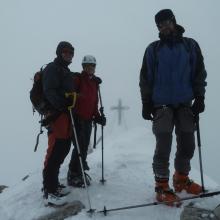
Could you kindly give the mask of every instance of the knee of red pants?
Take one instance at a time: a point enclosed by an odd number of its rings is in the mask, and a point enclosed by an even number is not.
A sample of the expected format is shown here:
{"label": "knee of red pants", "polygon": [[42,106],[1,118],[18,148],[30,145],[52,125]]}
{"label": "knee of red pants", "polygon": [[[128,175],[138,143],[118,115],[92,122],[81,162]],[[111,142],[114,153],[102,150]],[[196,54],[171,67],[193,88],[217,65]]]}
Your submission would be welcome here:
{"label": "knee of red pants", "polygon": [[45,158],[44,164],[44,168],[46,167],[49,159],[52,153],[53,149],[55,145],[55,137],[52,132],[48,137],[48,146]]}
{"label": "knee of red pants", "polygon": [[71,139],[56,139],[53,134],[50,134],[48,138],[48,147],[46,155],[44,164],[44,168],[46,168],[50,163],[50,165],[53,164],[54,168],[55,169],[60,166],[63,162],[66,156],[69,152],[71,144]]}

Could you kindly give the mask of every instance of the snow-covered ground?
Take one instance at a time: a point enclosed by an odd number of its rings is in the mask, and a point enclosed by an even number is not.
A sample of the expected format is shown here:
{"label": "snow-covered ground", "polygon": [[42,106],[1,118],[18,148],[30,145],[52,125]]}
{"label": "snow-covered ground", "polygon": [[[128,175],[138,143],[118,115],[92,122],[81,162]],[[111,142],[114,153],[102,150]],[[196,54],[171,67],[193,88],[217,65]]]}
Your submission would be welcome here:
{"label": "snow-covered ground", "polygon": [[[106,183],[103,186],[100,182],[101,176],[101,145],[99,144],[95,150],[88,157],[89,164],[91,169],[89,173],[92,178],[92,184],[89,188],[89,193],[91,200],[91,206],[98,211],[103,209],[105,205],[107,209],[149,203],[155,201],[154,196],[154,180],[152,170],[152,160],[154,149],[154,138],[151,132],[144,128],[135,128],[128,131],[113,131],[111,135],[106,134],[105,143],[105,167],[104,167]],[[18,182],[17,184],[5,190],[0,196],[0,220],[32,220],[51,212],[53,208],[49,208],[44,206],[42,198],[41,187],[42,178],[41,173],[41,169],[32,173],[27,180]],[[95,213],[92,218],[98,220],[103,219],[110,220],[144,220],[148,219],[155,220],[175,220],[179,219],[183,206],[180,208],[174,208],[161,205],[146,207],[120,211],[111,212],[105,217],[99,213]],[[91,219],[86,212],[89,208],[88,202],[85,189],[80,189],[72,188],[72,192],[67,197],[67,201],[80,200],[86,207],[77,216],[69,217],[68,220],[78,220]],[[212,209],[220,203],[220,197],[216,197],[196,200],[196,205]],[[217,184],[205,175],[204,176],[206,187],[212,191],[219,189]],[[68,159],[61,168],[60,177],[62,183],[66,184],[66,178]],[[200,172],[192,169],[191,176],[196,181],[200,182]],[[185,201],[184,205],[188,204],[191,201]],[[171,162],[171,174],[173,171],[173,167]],[[183,192],[181,196],[186,196]]]}

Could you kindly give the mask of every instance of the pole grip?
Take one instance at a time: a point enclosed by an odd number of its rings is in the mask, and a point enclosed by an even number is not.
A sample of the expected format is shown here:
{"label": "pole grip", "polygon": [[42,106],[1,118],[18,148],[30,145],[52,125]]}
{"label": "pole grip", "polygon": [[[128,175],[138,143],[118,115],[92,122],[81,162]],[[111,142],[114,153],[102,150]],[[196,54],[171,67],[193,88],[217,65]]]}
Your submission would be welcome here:
{"label": "pole grip", "polygon": [[77,93],[75,92],[71,92],[69,93],[65,93],[65,97],[68,98],[68,97],[72,97],[73,101],[72,105],[68,106],[68,109],[69,111],[75,107],[77,97]]}

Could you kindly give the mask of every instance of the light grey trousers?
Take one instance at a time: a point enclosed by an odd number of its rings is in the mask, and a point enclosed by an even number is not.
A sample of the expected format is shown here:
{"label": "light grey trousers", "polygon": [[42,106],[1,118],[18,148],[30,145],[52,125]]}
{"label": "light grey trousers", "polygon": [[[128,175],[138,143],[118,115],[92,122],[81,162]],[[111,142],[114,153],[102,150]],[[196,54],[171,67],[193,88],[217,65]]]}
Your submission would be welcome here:
{"label": "light grey trousers", "polygon": [[175,109],[168,107],[162,107],[164,108],[157,109],[153,120],[153,124],[152,129],[154,134],[156,138],[156,146],[153,159],[153,170],[155,175],[155,179],[169,179],[169,173],[170,175],[169,166],[169,161],[171,149],[172,141],[172,134],[175,126],[175,131],[176,137],[177,147],[174,164],[175,170],[181,173],[188,174],[190,170],[190,161],[193,156],[195,148],[195,138],[194,134],[195,130],[195,126],[193,113],[189,107],[180,107]]}

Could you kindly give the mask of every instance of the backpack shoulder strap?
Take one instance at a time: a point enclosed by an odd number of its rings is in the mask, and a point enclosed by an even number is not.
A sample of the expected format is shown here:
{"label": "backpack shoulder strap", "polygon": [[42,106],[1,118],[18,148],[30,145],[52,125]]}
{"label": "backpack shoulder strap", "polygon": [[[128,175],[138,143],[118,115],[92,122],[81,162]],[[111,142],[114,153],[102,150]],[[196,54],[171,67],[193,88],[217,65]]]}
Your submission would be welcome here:
{"label": "backpack shoulder strap", "polygon": [[43,72],[43,70],[50,64],[48,63],[43,65],[42,65],[40,69],[41,72]]}
{"label": "backpack shoulder strap", "polygon": [[183,37],[183,42],[187,51],[188,52],[190,56],[190,60],[189,63],[190,61],[190,66],[193,66],[193,50],[195,47],[195,41],[191,38]]}
{"label": "backpack shoulder strap", "polygon": [[195,41],[191,38],[183,37],[183,42],[185,47],[187,51],[187,52],[191,53],[193,48],[195,44]]}
{"label": "backpack shoulder strap", "polygon": [[152,44],[153,50],[153,55],[156,59],[158,48],[159,50],[160,43],[159,39],[158,41],[154,41]]}
{"label": "backpack shoulder strap", "polygon": [[154,81],[157,70],[159,60],[158,62],[158,50],[160,45],[160,41],[158,40],[159,41],[154,41],[151,45],[153,49],[153,81]]}

